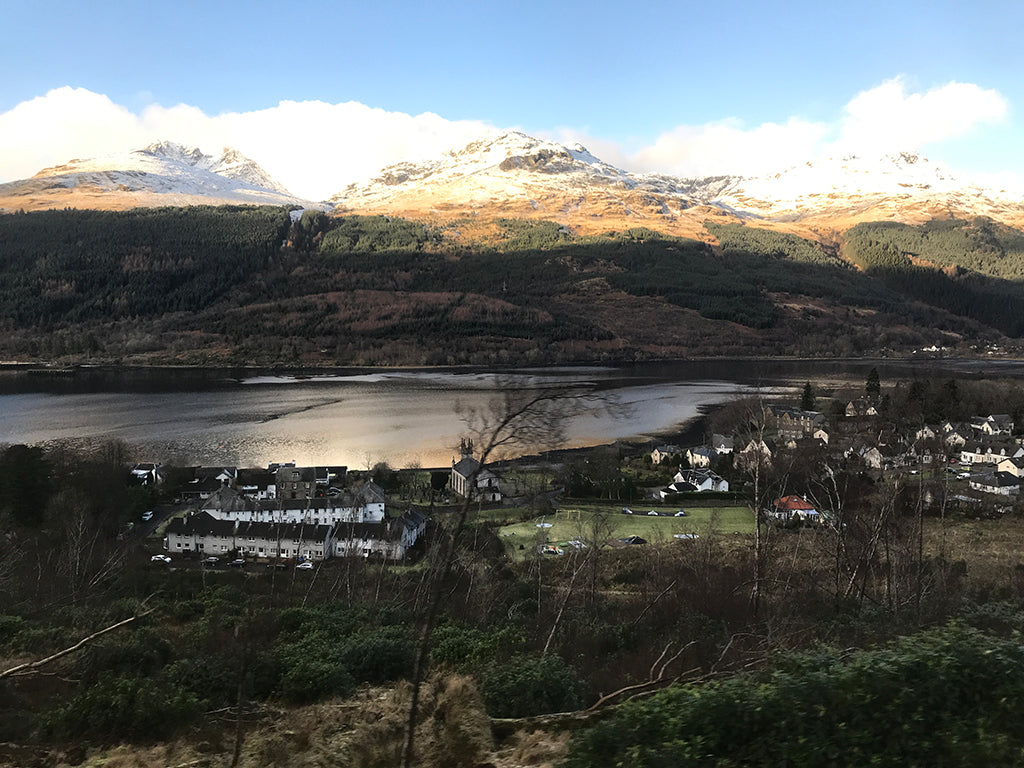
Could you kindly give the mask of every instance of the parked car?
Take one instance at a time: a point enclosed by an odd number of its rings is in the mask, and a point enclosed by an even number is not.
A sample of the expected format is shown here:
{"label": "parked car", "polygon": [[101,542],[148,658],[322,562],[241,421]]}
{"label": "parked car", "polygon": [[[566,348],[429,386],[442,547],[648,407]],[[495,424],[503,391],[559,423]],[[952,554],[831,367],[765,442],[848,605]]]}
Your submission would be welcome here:
{"label": "parked car", "polygon": [[227,566],[232,567],[243,568],[246,564],[245,560],[241,558],[237,558],[229,562]]}
{"label": "parked car", "polygon": [[682,517],[686,516],[686,513],[684,509],[681,509],[673,516],[678,517]]}
{"label": "parked car", "polygon": [[220,559],[214,556],[206,557],[201,563],[205,566],[209,566],[214,567],[220,564]]}
{"label": "parked car", "polygon": [[296,565],[296,569],[303,570],[309,570],[314,568],[314,563],[311,561],[304,561]]}
{"label": "parked car", "polygon": [[151,557],[151,562],[170,563],[172,562],[172,558],[170,556],[163,554],[156,554]]}
{"label": "parked car", "polygon": [[144,521],[148,521],[152,519],[154,514],[153,510],[147,510],[142,514],[141,519]]}

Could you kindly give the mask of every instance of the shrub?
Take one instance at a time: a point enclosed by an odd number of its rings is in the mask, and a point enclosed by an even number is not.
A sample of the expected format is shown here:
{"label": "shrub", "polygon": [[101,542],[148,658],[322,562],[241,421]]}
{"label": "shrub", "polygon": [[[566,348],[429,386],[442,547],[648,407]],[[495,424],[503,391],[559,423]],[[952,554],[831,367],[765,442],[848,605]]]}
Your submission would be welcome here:
{"label": "shrub", "polygon": [[617,766],[797,765],[804,766],[934,765],[938,766],[1019,765],[1024,751],[1024,734],[1018,725],[1024,712],[1024,648],[1018,638],[1003,640],[955,626],[902,638],[884,648],[844,655],[828,650],[796,654],[765,675],[741,675],[719,682],[675,688],[623,706],[614,715],[575,738],[565,767],[608,765],[608,756],[615,755]]}
{"label": "shrub", "polygon": [[93,685],[80,689],[68,703],[54,711],[49,719],[49,728],[56,736],[66,738],[83,738],[103,741],[111,739],[154,740],[169,738],[180,727],[192,721],[200,711],[199,701],[192,694],[161,683],[156,680],[119,676],[104,672]]}
{"label": "shrub", "polygon": [[348,695],[354,690],[355,682],[346,669],[335,660],[309,657],[301,655],[284,663],[280,680],[280,692],[287,701],[297,704],[306,704],[330,695]]}
{"label": "shrub", "polygon": [[396,626],[385,626],[351,638],[342,647],[339,656],[348,673],[358,682],[381,683],[411,676],[415,657],[415,646],[412,636],[405,628]]}
{"label": "shrub", "polygon": [[519,655],[508,661],[491,665],[484,674],[481,689],[489,713],[494,717],[524,717],[541,714],[576,710],[581,706],[583,698],[577,672],[560,657],[554,655],[532,656]]}

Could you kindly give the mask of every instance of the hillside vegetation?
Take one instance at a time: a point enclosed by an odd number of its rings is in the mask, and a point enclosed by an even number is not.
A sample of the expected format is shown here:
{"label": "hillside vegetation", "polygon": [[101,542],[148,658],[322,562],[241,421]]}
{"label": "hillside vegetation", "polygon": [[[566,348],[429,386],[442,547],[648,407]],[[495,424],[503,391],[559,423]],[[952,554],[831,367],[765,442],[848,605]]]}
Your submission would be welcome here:
{"label": "hillside vegetation", "polygon": [[1021,273],[1024,268],[1024,233],[986,220],[935,222],[920,227],[886,224],[861,225],[849,231],[840,256],[835,247],[748,225],[705,223],[713,244],[637,229],[581,237],[552,222],[508,219],[450,222],[442,226],[380,216],[331,216],[307,210],[294,224],[284,208],[202,207],[107,212],[66,210],[0,215],[0,355],[18,360],[204,364],[494,364],[643,359],[722,354],[852,355],[939,345],[959,347],[1024,336]]}
{"label": "hillside vegetation", "polygon": [[858,224],[846,233],[846,254],[858,265],[893,289],[911,297],[983,323],[1009,336],[1018,337],[1024,334],[1024,315],[1020,312],[1024,297],[1024,233],[980,217],[971,221],[957,220],[936,220],[916,227],[895,223]]}

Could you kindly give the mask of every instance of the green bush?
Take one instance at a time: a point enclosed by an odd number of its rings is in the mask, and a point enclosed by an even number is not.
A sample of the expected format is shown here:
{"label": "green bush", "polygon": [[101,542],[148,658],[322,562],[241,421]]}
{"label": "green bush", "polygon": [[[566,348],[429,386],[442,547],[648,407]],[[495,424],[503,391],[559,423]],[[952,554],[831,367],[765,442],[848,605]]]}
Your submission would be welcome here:
{"label": "green bush", "polygon": [[564,765],[568,768],[598,765],[631,766],[737,766],[741,765],[842,766],[912,765],[935,766],[1017,765],[1024,759],[1024,731],[1018,726],[1024,713],[1024,648],[1018,636],[1005,640],[956,626],[905,637],[886,647],[846,655],[830,650],[797,654],[779,663],[771,673],[738,676],[719,682],[675,688],[620,708],[613,716],[575,737]]}
{"label": "green bush", "polygon": [[524,717],[541,714],[577,710],[582,705],[583,693],[577,672],[560,657],[555,655],[532,656],[520,655],[503,662],[492,664],[483,675],[481,690],[489,714],[494,717]]}
{"label": "green bush", "polygon": [[504,658],[523,649],[525,639],[521,632],[512,627],[489,628],[485,630],[454,624],[446,624],[436,629],[432,636],[431,662],[463,670]]}
{"label": "green bush", "polygon": [[340,649],[339,657],[348,672],[357,682],[381,683],[412,676],[415,654],[415,643],[412,634],[404,627],[386,626],[349,638]]}
{"label": "green bush", "polygon": [[351,693],[355,686],[353,678],[343,666],[335,660],[309,657],[302,655],[290,659],[283,666],[280,682],[280,692],[287,701],[297,704],[310,703],[331,695],[345,696]]}
{"label": "green bush", "polygon": [[24,628],[25,623],[23,617],[12,615],[0,615],[0,648],[5,648],[11,646],[19,632]]}
{"label": "green bush", "polygon": [[104,672],[93,685],[80,689],[69,702],[52,712],[48,723],[50,731],[59,738],[79,738],[103,741],[114,739],[142,740],[146,741],[164,739],[171,736],[182,726],[192,721],[201,711],[198,700],[191,694],[151,679],[117,676]]}

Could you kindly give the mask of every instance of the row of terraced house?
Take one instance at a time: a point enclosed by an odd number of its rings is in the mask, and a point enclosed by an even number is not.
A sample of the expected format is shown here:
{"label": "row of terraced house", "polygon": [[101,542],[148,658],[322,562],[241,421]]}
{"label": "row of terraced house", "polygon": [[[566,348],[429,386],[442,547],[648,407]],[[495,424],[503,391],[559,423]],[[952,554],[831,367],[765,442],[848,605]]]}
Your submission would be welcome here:
{"label": "row of terraced house", "polygon": [[172,519],[166,530],[165,547],[171,554],[196,554],[219,556],[232,551],[243,557],[266,561],[299,559],[316,560],[347,556],[380,557],[389,560],[402,560],[425,530],[427,517],[413,509],[398,517],[387,517],[385,510],[386,495],[379,486],[369,481],[343,489],[323,483],[324,491],[319,490],[315,468],[282,467],[273,472],[276,488],[268,493],[266,486],[252,489],[242,469],[232,476],[232,468],[223,468],[218,485],[197,501],[197,508],[185,517]]}

